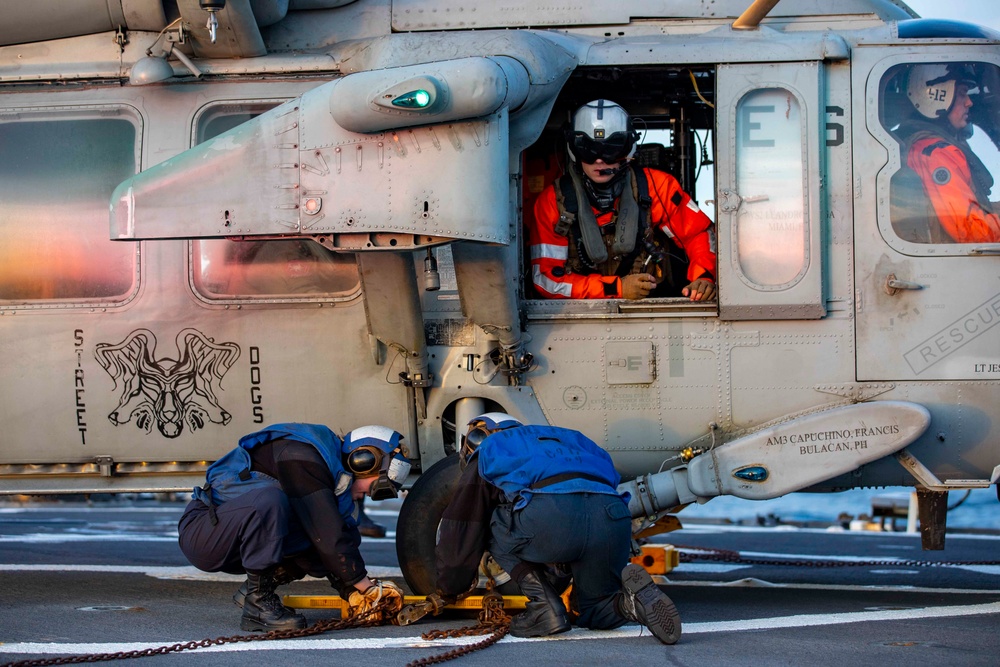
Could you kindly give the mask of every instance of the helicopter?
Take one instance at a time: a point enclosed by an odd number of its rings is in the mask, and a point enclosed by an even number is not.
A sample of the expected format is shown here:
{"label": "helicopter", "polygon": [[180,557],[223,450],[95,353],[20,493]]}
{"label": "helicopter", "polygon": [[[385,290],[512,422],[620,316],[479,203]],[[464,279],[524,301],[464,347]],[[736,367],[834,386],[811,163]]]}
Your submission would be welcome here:
{"label": "helicopter", "polygon": [[[993,486],[1000,476],[1000,243],[925,237],[912,230],[933,224],[912,181],[902,129],[917,109],[909,88],[915,69],[961,67],[976,80],[967,88],[976,152],[997,155],[1000,136],[1000,33],[973,24],[920,18],[901,1],[779,2],[768,0],[585,3],[563,8],[509,0],[474,6],[455,0],[83,0],[73,3],[3,0],[0,30],[0,344],[5,370],[0,392],[0,494],[179,492],[201,485],[206,468],[242,435],[274,422],[322,422],[341,432],[372,422],[399,430],[413,467],[396,534],[403,577],[416,593],[433,592],[435,528],[459,473],[457,452],[465,424],[481,412],[504,411],[523,421],[576,428],[609,451],[629,490],[636,534],[665,530],[685,506],[725,494],[759,501],[798,491],[833,492],[862,487],[911,486],[918,490],[923,548],[943,549],[948,491]],[[700,303],[676,295],[637,300],[544,298],[533,286],[527,233],[535,197],[567,167],[564,128],[574,109],[594,99],[610,99],[629,111],[640,135],[636,163],[671,173],[712,218],[719,297]]]}

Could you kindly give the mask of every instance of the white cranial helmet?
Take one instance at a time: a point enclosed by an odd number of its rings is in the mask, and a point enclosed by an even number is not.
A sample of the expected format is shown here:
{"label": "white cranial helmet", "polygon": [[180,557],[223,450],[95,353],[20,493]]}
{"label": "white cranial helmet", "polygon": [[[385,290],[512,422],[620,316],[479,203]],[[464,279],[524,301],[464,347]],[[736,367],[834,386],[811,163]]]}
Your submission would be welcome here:
{"label": "white cranial helmet", "polygon": [[609,100],[599,99],[585,104],[575,112],[571,126],[567,130],[566,135],[567,145],[571,159],[593,164],[598,158],[608,163],[617,162],[634,155],[638,134],[634,131],[630,116],[621,106]]}
{"label": "white cranial helmet", "polygon": [[495,432],[524,425],[522,422],[509,414],[501,412],[492,412],[477,416],[469,421],[467,433],[462,437],[461,448],[461,461],[463,469],[472,455],[489,435]]}
{"label": "white cranial helmet", "polygon": [[973,88],[977,86],[974,75],[968,67],[962,63],[917,64],[911,69],[907,89],[907,95],[914,108],[924,117],[933,119],[947,114],[955,99],[956,85],[963,84]]}

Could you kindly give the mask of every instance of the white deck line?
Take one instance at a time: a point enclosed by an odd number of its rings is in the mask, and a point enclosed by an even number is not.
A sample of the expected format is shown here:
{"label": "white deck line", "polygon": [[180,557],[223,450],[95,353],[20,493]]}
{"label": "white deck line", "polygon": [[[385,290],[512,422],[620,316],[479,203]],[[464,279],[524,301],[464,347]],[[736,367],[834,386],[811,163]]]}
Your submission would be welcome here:
{"label": "white deck line", "polygon": [[[683,624],[683,635],[725,632],[740,632],[846,624],[1000,614],[1000,602],[973,605],[928,607],[917,609],[852,612],[832,614],[804,615],[731,621]],[[457,646],[480,641],[482,637],[459,638],[428,642],[416,634],[410,637],[383,637],[340,639],[306,639],[266,641],[222,645],[197,649],[197,653],[290,650],[326,650],[435,647]],[[112,653],[148,649],[152,644],[130,643],[36,643],[24,642],[4,644],[1,652],[11,654],[79,654]],[[633,625],[610,631],[594,631],[575,628],[569,632],[545,638],[533,639],[506,637],[500,643],[518,643],[522,642],[627,639],[649,635],[648,631]],[[163,646],[173,643],[186,643],[190,639],[180,639],[175,642],[163,642]]]}

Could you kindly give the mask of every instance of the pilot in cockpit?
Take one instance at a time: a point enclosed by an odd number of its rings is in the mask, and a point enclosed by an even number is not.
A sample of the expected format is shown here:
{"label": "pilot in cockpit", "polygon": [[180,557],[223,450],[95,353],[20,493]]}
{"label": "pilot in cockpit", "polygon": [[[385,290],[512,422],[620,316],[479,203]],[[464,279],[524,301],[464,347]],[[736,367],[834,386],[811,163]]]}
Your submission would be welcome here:
{"label": "pilot in cockpit", "polygon": [[929,63],[916,65],[910,70],[906,93],[915,113],[899,127],[898,136],[905,137],[904,152],[907,166],[917,174],[929,202],[930,225],[921,227],[921,234],[909,234],[897,228],[897,233],[911,241],[937,243],[1000,243],[1000,207],[989,199],[994,179],[990,172],[968,143],[973,130],[969,114],[975,104],[970,94],[981,87],[974,68],[965,63]]}
{"label": "pilot in cockpit", "polygon": [[[648,296],[683,296],[695,301],[710,301],[716,296],[716,256],[712,249],[709,232],[712,222],[672,176],[663,171],[631,165],[639,136],[628,113],[616,103],[601,98],[579,107],[565,132],[569,162],[566,173],[541,192],[534,205],[534,223],[529,230],[533,285],[543,297],[583,299],[604,298],[642,299]],[[671,244],[683,251],[687,261],[686,284],[673,285],[669,261]]]}

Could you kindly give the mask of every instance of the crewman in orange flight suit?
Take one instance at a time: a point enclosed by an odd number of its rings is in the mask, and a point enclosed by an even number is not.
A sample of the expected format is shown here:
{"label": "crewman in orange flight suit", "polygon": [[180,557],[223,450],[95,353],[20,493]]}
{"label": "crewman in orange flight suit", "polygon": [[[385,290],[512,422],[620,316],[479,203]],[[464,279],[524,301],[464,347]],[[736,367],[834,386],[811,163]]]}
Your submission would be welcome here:
{"label": "crewman in orange flight suit", "polygon": [[[709,232],[712,222],[683,190],[674,177],[660,170],[630,166],[638,138],[627,111],[613,102],[604,99],[592,101],[578,109],[566,134],[570,162],[565,174],[542,191],[534,204],[534,224],[528,228],[534,286],[543,297],[583,299],[604,298],[642,299],[648,296],[684,296],[694,301],[710,301],[716,296],[716,256],[712,249]],[[669,263],[672,243],[687,255],[687,286],[672,290]]]}
{"label": "crewman in orange flight suit", "polygon": [[968,90],[979,86],[970,67],[961,63],[915,65],[911,71],[907,89],[908,98],[920,116],[904,125],[901,134],[908,136],[907,165],[918,174],[940,227],[932,227],[927,241],[941,243],[1000,243],[1000,223],[995,206],[989,199],[994,177],[966,142],[974,129],[969,123],[969,110],[973,105]]}

